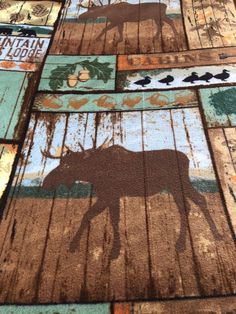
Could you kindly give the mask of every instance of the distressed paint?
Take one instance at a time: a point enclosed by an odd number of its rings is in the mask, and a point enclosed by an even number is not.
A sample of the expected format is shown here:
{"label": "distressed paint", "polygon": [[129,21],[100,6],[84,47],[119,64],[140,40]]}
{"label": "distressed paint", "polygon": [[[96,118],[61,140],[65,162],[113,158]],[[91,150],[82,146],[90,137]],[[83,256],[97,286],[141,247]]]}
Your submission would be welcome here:
{"label": "distressed paint", "polygon": [[0,71],[0,83],[1,87],[0,94],[1,99],[0,108],[0,138],[5,139],[12,139],[16,140],[20,139],[27,116],[28,111],[29,101],[32,95],[32,86],[34,85],[36,77],[32,74],[23,72],[5,71]]}
{"label": "distressed paint", "polygon": [[[182,109],[104,113],[75,113],[71,114],[37,113],[32,116],[21,159],[18,165],[11,195],[7,205],[8,213],[0,231],[6,233],[6,238],[0,237],[3,248],[0,258],[1,265],[8,255],[0,274],[1,284],[5,287],[0,294],[0,302],[12,302],[31,303],[36,298],[38,302],[61,302],[61,295],[68,302],[78,301],[82,302],[136,299],[163,298],[181,296],[196,296],[207,295],[236,293],[234,277],[236,259],[233,240],[219,194],[198,108]],[[164,191],[150,197],[151,180],[146,182],[146,195],[143,188],[142,196],[131,197],[125,196],[120,198],[120,215],[119,230],[121,247],[118,258],[110,260],[114,236],[108,207],[91,220],[89,228],[81,235],[80,250],[70,251],[70,246],[85,214],[96,201],[96,195],[85,182],[81,182],[76,191],[77,182],[71,190],[61,186],[54,192],[45,192],[40,187],[49,173],[59,165],[59,159],[46,158],[45,151],[57,156],[63,155],[63,145],[76,152],[81,152],[79,141],[86,151],[94,146],[94,137],[98,148],[108,138],[110,147],[118,145],[135,153],[143,152],[144,156],[155,150],[172,149],[183,153],[190,161],[189,177],[194,188],[205,198],[209,212],[223,239],[215,240],[203,214],[198,205],[190,202],[191,209],[188,220],[188,230],[186,234],[186,249],[179,253],[175,247],[180,231],[180,217],[176,203],[171,193]],[[146,158],[146,166],[140,166],[140,171],[145,171],[147,179],[152,177],[152,166]],[[102,185],[106,183],[106,175],[97,175]],[[175,169],[176,165],[167,160],[169,169]],[[193,255],[197,256],[198,268],[194,265]],[[183,197],[187,197],[188,189],[183,189]],[[87,196],[82,189],[82,185],[87,188]],[[24,268],[30,262],[31,267]],[[17,270],[12,266],[17,263]],[[66,178],[62,174],[61,181]],[[137,218],[134,223],[134,214]],[[11,236],[13,228],[15,233]],[[178,263],[173,262],[178,258]]]}
{"label": "distressed paint", "polygon": [[81,57],[83,56],[59,56],[49,55],[46,60],[40,82],[39,90],[44,90],[55,91],[59,90],[66,91],[82,91],[105,90],[115,90],[115,84],[116,62],[116,56]]}
{"label": "distressed paint", "polygon": [[[117,85],[119,90],[136,90],[155,89],[155,90],[176,88],[208,86],[214,84],[221,85],[227,83],[236,83],[236,64],[226,64],[228,65],[207,66],[197,67],[163,69],[150,70],[134,71],[122,71],[118,72],[118,81]],[[144,85],[136,84],[136,83],[146,78],[147,76],[151,79]],[[221,74],[223,78],[218,78],[214,76]],[[228,71],[225,75],[223,73],[224,69]]]}
{"label": "distressed paint", "polygon": [[41,62],[44,57],[48,47],[50,39],[46,38],[33,38],[13,36],[8,37],[4,36],[0,36],[0,41],[1,51],[0,60],[2,60],[9,63],[17,61],[24,62],[32,62],[34,63]]}
{"label": "distressed paint", "polygon": [[187,90],[155,92],[124,93],[102,94],[86,94],[82,95],[74,94],[67,94],[63,95],[57,94],[37,94],[34,104],[34,109],[41,111],[53,111],[57,112],[70,111],[94,112],[101,111],[112,111],[116,110],[120,111],[133,110],[161,109],[165,108],[186,107],[198,106],[197,98],[195,91],[189,89]]}
{"label": "distressed paint", "polygon": [[228,297],[207,298],[195,300],[181,300],[175,301],[155,302],[141,303],[143,302],[132,303],[132,312],[125,313],[114,313],[117,314],[171,314],[179,314],[184,313],[182,314],[196,313],[227,314],[234,314],[236,311],[236,296],[232,296]]}
{"label": "distressed paint", "polygon": [[47,38],[51,37],[51,35],[53,31],[53,27],[49,26],[28,25],[20,24],[8,24],[0,23],[0,32],[3,36],[4,35],[4,31],[8,36],[17,36],[34,37],[41,38],[39,37]]}
{"label": "distressed paint", "polygon": [[235,233],[236,233],[236,165],[235,144],[236,128],[218,128],[214,129],[208,130],[216,164],[222,188],[225,196],[226,204],[231,220],[232,225]]}
{"label": "distressed paint", "polygon": [[59,11],[61,7],[61,3],[54,1],[14,1],[13,0],[6,2],[9,4],[0,10],[0,23],[18,24],[16,25],[23,24],[49,26],[53,26],[57,18]]}
{"label": "distressed paint", "polygon": [[234,48],[221,48],[219,49],[211,49],[207,50],[203,49],[193,50],[188,50],[183,52],[161,53],[154,54],[122,55],[118,55],[118,71],[144,70],[148,70],[160,68],[176,68],[196,66],[209,65],[236,63],[236,56]]}
{"label": "distressed paint", "polygon": [[[82,14],[86,14],[87,9],[77,6],[77,0],[67,1],[61,19],[61,26],[56,32],[51,51],[54,54],[68,54],[72,55],[77,54],[89,55],[114,54],[145,53],[150,53],[162,51],[182,51],[187,48],[181,12],[180,1],[176,0],[172,1],[163,0],[161,2],[167,5],[166,15],[174,25],[172,27],[165,22],[161,25],[160,20],[164,19],[164,15],[157,19],[157,26],[154,19],[159,11],[156,6],[151,9],[146,10],[141,7],[145,4],[145,1],[132,0],[128,1],[130,8],[121,8],[122,1],[111,1],[111,5],[112,17],[109,12],[108,15],[103,13],[101,18],[93,19],[88,19]],[[107,16],[109,21],[113,23],[114,27],[108,27],[107,21],[102,17]],[[100,2],[107,6],[108,1],[104,0]],[[152,1],[147,1],[155,5],[159,5],[159,3]],[[157,34],[157,27],[160,29],[160,34],[155,38]],[[116,29],[119,22],[121,33]],[[122,17],[126,17],[128,13],[129,15],[125,22]],[[103,30],[104,36],[99,37]],[[157,14],[152,14],[157,11]],[[138,12],[136,8],[138,5]]]}
{"label": "distressed paint", "polygon": [[12,168],[15,158],[17,151],[17,147],[16,145],[8,144],[0,144],[0,191],[0,199],[4,192],[8,183],[10,175],[11,175]]}
{"label": "distressed paint", "polygon": [[33,306],[33,305],[28,306],[10,305],[0,306],[0,314],[57,314],[110,314],[110,310],[109,309],[110,305],[108,304],[89,304],[85,305],[81,304],[71,304],[65,305],[62,304],[58,305],[37,305]]}
{"label": "distressed paint", "polygon": [[185,24],[187,31],[188,40],[190,48],[191,49],[234,46],[236,45],[236,26],[234,22],[236,14],[235,6],[233,0],[223,1],[212,0],[202,2],[198,1],[184,0],[182,1],[183,11],[183,15]]}
{"label": "distressed paint", "polygon": [[236,126],[236,106],[235,108],[236,100],[236,87],[231,86],[229,87],[220,87],[205,89],[200,89],[200,94],[205,117],[207,122],[207,126],[209,127],[232,126]]}

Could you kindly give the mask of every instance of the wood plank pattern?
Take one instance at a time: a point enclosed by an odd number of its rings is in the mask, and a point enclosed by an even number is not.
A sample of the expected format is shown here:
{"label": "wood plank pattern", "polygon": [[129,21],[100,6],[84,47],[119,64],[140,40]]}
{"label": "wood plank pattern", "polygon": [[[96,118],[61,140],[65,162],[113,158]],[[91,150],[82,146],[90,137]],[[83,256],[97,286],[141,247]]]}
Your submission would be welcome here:
{"label": "wood plank pattern", "polygon": [[86,92],[98,90],[115,90],[116,61],[116,56],[66,56],[48,55],[44,66],[39,87],[39,90],[46,91],[44,90],[53,91],[86,91]]}
{"label": "wood plank pattern", "polygon": [[235,38],[236,26],[235,20],[236,12],[235,6],[233,0],[220,1],[212,0],[201,0],[197,1],[187,0],[182,0],[183,10],[183,15],[186,28],[189,45],[190,49],[208,48],[219,47],[236,46],[236,36]]}
{"label": "wood plank pattern", "polygon": [[236,299],[234,295],[230,297],[207,298],[201,299],[189,300],[185,300],[158,302],[147,302],[125,303],[118,303],[114,305],[114,314],[151,314],[167,314],[172,313],[176,314],[203,313],[212,313],[216,314],[227,313],[234,313],[236,309]]}
{"label": "wood plank pattern", "polygon": [[[104,13],[96,19],[80,20],[79,16],[87,11],[80,7],[76,7],[74,1],[67,1],[65,6],[60,25],[55,35],[52,47],[49,53],[56,54],[75,54],[87,55],[144,53],[178,51],[182,51],[187,49],[187,45],[185,36],[180,4],[180,0],[175,0],[171,2],[165,0],[161,1],[167,5],[167,15],[171,20],[177,33],[174,33],[172,28],[163,17],[159,17],[158,26],[162,29],[159,38],[155,37],[158,30],[153,16],[147,16],[146,10],[141,9],[144,2],[135,0],[127,2],[131,5],[139,5],[140,9],[132,12],[133,17],[123,23],[121,17],[126,13],[126,9],[120,9],[119,4],[120,0],[111,6],[112,10],[117,10],[117,16],[120,16],[120,25],[124,26],[122,31],[123,37],[121,41],[117,27],[109,28],[109,20],[104,19]],[[105,29],[104,36],[98,38],[99,34]],[[155,6],[150,14],[155,11],[158,16],[158,10]],[[105,5],[108,4],[104,1],[100,1]],[[152,0],[150,3],[158,4]]]}
{"label": "wood plank pattern", "polygon": [[141,70],[150,70],[158,68],[176,68],[196,66],[200,66],[223,64],[228,64],[236,62],[235,48],[223,48],[215,49],[214,48],[205,50],[203,49],[191,50],[181,52],[146,54],[141,54],[118,55],[118,63],[117,67],[118,71]]}
{"label": "wood plank pattern", "polygon": [[121,93],[93,94],[85,94],[81,95],[75,94],[46,94],[38,93],[36,96],[33,109],[38,111],[55,112],[86,112],[109,111],[145,110],[151,109],[153,110],[157,109],[185,107],[191,107],[198,106],[197,96],[195,91],[190,89],[185,90],[156,92]]}
{"label": "wood plank pattern", "polygon": [[235,126],[236,124],[236,118],[235,114],[236,112],[235,108],[236,92],[236,86],[230,86],[228,87],[220,87],[205,89],[200,89],[200,95],[204,112],[205,117],[208,127],[218,127],[222,126],[226,127]]}
{"label": "wood plank pattern", "polygon": [[2,7],[0,13],[0,23],[17,24],[42,25],[49,26],[53,26],[58,16],[59,11],[61,7],[61,3],[54,1],[19,1],[13,0],[9,2],[8,1],[8,5]]}
{"label": "wood plank pattern", "polygon": [[5,139],[9,139],[20,140],[27,116],[29,105],[32,95],[32,87],[34,87],[36,76],[35,74],[29,73],[9,71],[0,71],[0,79],[1,89],[0,94],[1,98],[0,109],[0,138]]}
{"label": "wood plank pattern", "polygon": [[[119,91],[134,90],[161,90],[165,89],[178,88],[191,87],[193,86],[198,87],[214,85],[220,86],[229,83],[236,83],[236,64],[228,64],[226,65],[204,66],[194,67],[174,68],[172,69],[170,64],[169,68],[148,70],[120,71],[118,72],[117,83],[117,88]],[[139,81],[145,79],[148,75],[149,79],[144,81],[145,84],[141,84]]]}
{"label": "wood plank pattern", "polygon": [[17,151],[17,147],[16,145],[8,144],[0,144],[0,178],[1,176],[0,185],[0,199],[4,192],[8,183],[10,175],[11,175],[12,168],[15,158]]}
{"label": "wood plank pattern", "polygon": [[215,129],[208,130],[214,154],[215,161],[220,178],[221,185],[225,196],[226,204],[231,220],[232,225],[236,234],[236,181],[236,172],[235,140],[235,128],[229,128],[225,129],[219,128]]}
{"label": "wood plank pattern", "polygon": [[[0,285],[0,302],[28,303],[37,302],[56,302],[129,300],[186,296],[211,296],[236,292],[235,271],[235,254],[234,243],[218,190],[200,118],[198,108],[179,109],[136,112],[59,114],[53,113],[37,113],[33,114],[23,150],[24,157],[19,163],[11,194],[1,226]],[[78,141],[87,150],[94,146],[93,139],[96,139],[96,147],[100,146],[109,136],[111,145],[120,145],[134,152],[143,152],[144,161],[139,170],[144,176],[146,183],[140,182],[141,196],[131,197],[127,196],[121,197],[119,228],[121,247],[117,258],[111,259],[112,242],[114,237],[111,218],[108,208],[92,219],[81,237],[80,249],[72,253],[69,249],[72,240],[81,223],[83,216],[96,202],[96,196],[88,185],[80,183],[79,189],[74,186],[70,191],[61,187],[54,192],[45,191],[40,187],[46,175],[60,164],[58,160],[47,158],[40,152],[45,149],[58,156],[62,155],[62,147],[66,146],[78,151]],[[191,202],[186,206],[188,191],[184,186],[181,191],[181,207],[186,209],[190,206],[186,236],[186,248],[180,253],[175,247],[180,230],[180,217],[176,201],[171,193],[166,191],[150,196],[153,164],[148,162],[148,151],[170,149],[184,153],[190,160],[190,179],[193,185],[206,201],[209,212],[219,232],[223,236],[222,240],[215,240],[198,203]],[[178,176],[173,175],[171,180],[177,180],[180,187],[184,182],[181,168]],[[174,161],[167,160],[168,169],[178,169],[178,158]]]}

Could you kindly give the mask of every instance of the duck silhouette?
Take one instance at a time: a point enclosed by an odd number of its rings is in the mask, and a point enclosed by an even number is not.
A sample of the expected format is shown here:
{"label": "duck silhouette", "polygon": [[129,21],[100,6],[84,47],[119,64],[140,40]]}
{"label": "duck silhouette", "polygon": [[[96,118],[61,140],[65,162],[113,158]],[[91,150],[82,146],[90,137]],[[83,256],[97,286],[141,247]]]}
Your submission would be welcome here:
{"label": "duck silhouette", "polygon": [[209,73],[211,72],[206,72],[206,73],[198,78],[198,80],[200,80],[205,81],[209,83],[209,80],[213,78],[213,74]]}
{"label": "duck silhouette", "polygon": [[222,81],[226,81],[230,76],[229,72],[228,74],[229,70],[223,69],[222,73],[217,74],[213,77]]}
{"label": "duck silhouette", "polygon": [[162,79],[157,82],[159,82],[163,84],[170,85],[170,83],[174,81],[174,77],[170,75],[166,76],[168,77]]}
{"label": "duck silhouette", "polygon": [[135,82],[134,83],[134,84],[139,85],[143,87],[147,87],[145,86],[151,83],[151,78],[149,76],[145,76],[144,79],[139,80]]}
{"label": "duck silhouette", "polygon": [[189,83],[189,82],[193,84],[195,81],[199,79],[199,78],[196,72],[192,72],[190,76],[189,76],[184,79],[183,78],[183,82]]}

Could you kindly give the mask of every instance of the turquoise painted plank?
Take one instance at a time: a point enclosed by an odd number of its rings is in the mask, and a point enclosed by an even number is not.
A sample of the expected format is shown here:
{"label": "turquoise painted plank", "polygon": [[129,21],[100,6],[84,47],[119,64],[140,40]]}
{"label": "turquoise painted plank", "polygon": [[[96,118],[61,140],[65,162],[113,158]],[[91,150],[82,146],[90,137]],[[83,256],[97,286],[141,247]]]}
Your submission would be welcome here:
{"label": "turquoise painted plank", "polygon": [[48,55],[46,59],[45,65],[50,64],[61,64],[74,63],[80,61],[88,60],[91,61],[95,60],[97,57],[100,62],[108,62],[112,64],[115,64],[116,62],[116,57],[115,55],[109,56],[72,56],[62,55],[64,56],[58,55]]}
{"label": "turquoise painted plank", "polygon": [[[39,86],[39,90],[50,90],[55,91],[59,90],[64,91],[78,91],[105,90],[114,90],[115,88],[116,60],[116,56],[59,56],[51,55],[47,57],[41,77],[41,81]],[[69,86],[68,79],[69,75],[74,75],[78,82],[74,85]],[[80,75],[83,71],[87,71],[86,79],[82,79]]]}
{"label": "turquoise painted plank", "polygon": [[28,80],[27,76],[25,72],[4,71],[0,71],[0,87],[1,85],[0,94],[0,138],[7,139],[15,139],[16,131],[15,129],[19,120],[25,92],[28,84]]}
{"label": "turquoise painted plank", "polygon": [[227,126],[236,126],[236,87],[219,87],[217,88],[209,88],[200,90],[200,94],[204,112],[208,127]]}
{"label": "turquoise painted plank", "polygon": [[[59,91],[83,91],[87,92],[97,90],[106,90],[111,91],[115,90],[115,77],[114,77],[106,83],[105,84],[102,80],[92,79],[86,82],[79,82],[77,86],[72,88],[68,87],[67,82],[65,79],[63,82],[63,86],[60,88],[56,90]],[[39,91],[48,91],[52,90],[49,84],[50,80],[49,79],[41,78],[41,79],[39,87]]]}
{"label": "turquoise painted plank", "polygon": [[0,314],[109,314],[110,312],[110,305],[106,303],[107,304],[91,304],[81,305],[77,304],[59,305],[33,305],[26,306],[8,305],[0,306]]}
{"label": "turquoise painted plank", "polygon": [[185,90],[156,92],[117,93],[91,94],[78,95],[74,94],[58,95],[60,94],[38,94],[35,100],[34,109],[41,111],[54,111],[58,112],[63,111],[89,112],[106,111],[121,111],[134,110],[157,109],[169,108],[186,107],[186,106],[191,107],[198,105],[195,92],[189,89]]}

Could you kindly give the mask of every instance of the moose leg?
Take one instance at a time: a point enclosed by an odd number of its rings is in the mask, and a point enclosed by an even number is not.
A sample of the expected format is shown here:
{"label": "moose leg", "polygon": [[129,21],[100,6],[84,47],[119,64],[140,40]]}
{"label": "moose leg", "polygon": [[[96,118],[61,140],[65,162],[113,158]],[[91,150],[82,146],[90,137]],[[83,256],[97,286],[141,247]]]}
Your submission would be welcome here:
{"label": "moose leg", "polygon": [[160,39],[159,38],[161,34],[161,31],[164,24],[161,20],[161,23],[159,19],[157,20],[155,20],[156,28],[157,26],[157,31],[155,37],[156,39]]}
{"label": "moose leg", "polygon": [[79,244],[81,236],[85,229],[87,229],[88,226],[91,220],[102,212],[107,206],[104,202],[97,200],[97,202],[85,213],[83,217],[79,228],[75,235],[70,244],[70,250],[71,252],[75,252],[78,248],[79,250]]}
{"label": "moose leg", "polygon": [[[190,189],[190,185],[188,188],[188,192],[189,192],[187,196],[189,198],[198,206],[199,206],[206,219],[208,224],[215,239],[216,240],[221,240],[222,238],[222,237],[219,233],[213,220],[208,209],[207,208],[207,204],[205,199],[203,195],[202,195],[193,188],[191,184],[191,188]],[[192,183],[188,183],[190,184]]]}
{"label": "moose leg", "polygon": [[99,36],[95,39],[100,40],[103,35],[108,31],[115,27],[117,25],[113,25],[112,23],[110,24],[102,30],[102,32],[98,35]]}
{"label": "moose leg", "polygon": [[110,256],[111,259],[117,259],[120,253],[120,237],[119,228],[120,214],[119,197],[118,199],[114,199],[113,201],[109,206],[109,207],[111,222],[113,229],[113,244]]}
{"label": "moose leg", "polygon": [[178,239],[176,243],[176,250],[179,252],[183,252],[185,249],[186,243],[187,229],[188,223],[188,219],[189,209],[185,206],[183,198],[183,195],[181,191],[176,190],[172,192],[172,194],[178,208],[180,216],[180,233]]}
{"label": "moose leg", "polygon": [[119,36],[119,40],[118,38],[117,43],[124,41],[123,40],[123,24],[120,24],[116,27],[118,27]]}
{"label": "moose leg", "polygon": [[178,32],[177,31],[173,20],[166,16],[163,20],[165,22],[169,25],[171,26],[169,27],[171,27],[173,32],[175,36],[177,36],[178,39]]}

